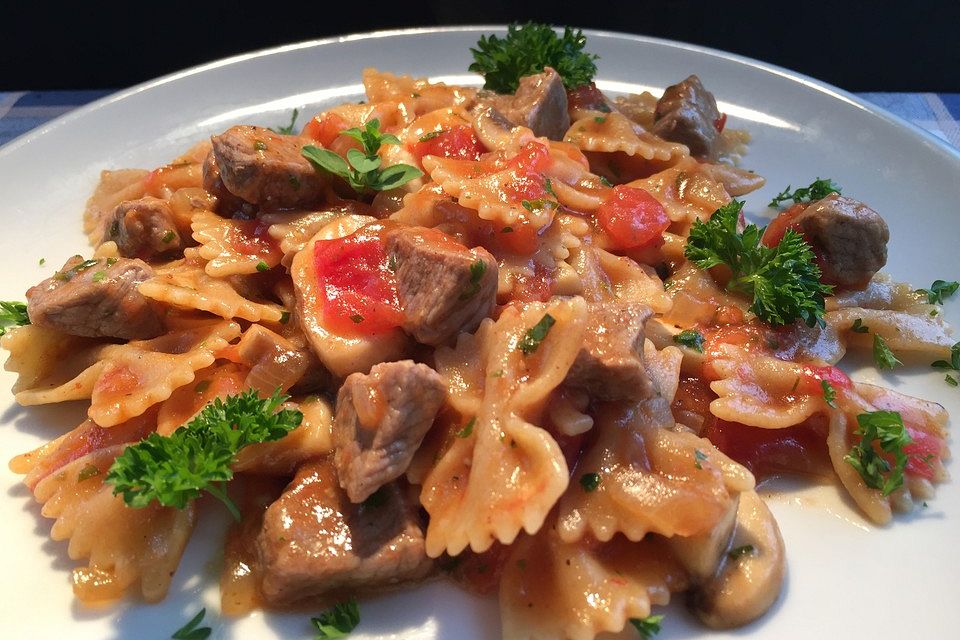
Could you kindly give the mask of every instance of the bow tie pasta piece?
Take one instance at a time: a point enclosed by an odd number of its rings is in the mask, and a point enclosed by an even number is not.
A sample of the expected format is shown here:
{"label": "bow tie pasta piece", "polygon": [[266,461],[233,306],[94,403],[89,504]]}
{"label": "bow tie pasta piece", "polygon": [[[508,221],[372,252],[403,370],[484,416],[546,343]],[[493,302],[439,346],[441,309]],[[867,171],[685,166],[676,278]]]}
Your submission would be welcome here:
{"label": "bow tie pasta piece", "polygon": [[449,86],[443,83],[433,83],[424,78],[416,78],[406,75],[400,76],[370,68],[365,68],[362,75],[365,90],[369,103],[394,103],[404,123],[409,124],[417,117],[429,112],[444,108],[457,107],[468,109],[476,100],[477,90],[471,87]]}
{"label": "bow tie pasta piece", "polygon": [[168,398],[174,390],[193,381],[196,371],[212,365],[216,354],[240,334],[239,324],[228,321],[220,321],[196,328],[169,333],[155,339],[105,347],[102,353],[103,368],[93,388],[88,416],[103,427],[111,427],[143,413],[151,406]]}
{"label": "bow tie pasta piece", "polygon": [[536,536],[524,536],[513,545],[502,576],[499,595],[503,637],[542,640],[565,638],[572,640],[591,640],[602,632],[621,632],[631,618],[647,618],[653,605],[667,605],[672,593],[686,589],[689,581],[686,572],[674,558],[663,540],[651,537],[639,542],[631,542],[620,536],[603,543],[586,540],[570,543],[562,541],[552,526],[544,526]]}
{"label": "bow tie pasta piece", "polygon": [[137,200],[146,194],[145,179],[150,172],[142,169],[125,169],[116,171],[107,170],[101,171],[100,179],[94,192],[87,201],[83,217],[83,229],[92,245],[97,247],[103,240],[108,222],[119,204],[124,201]]}
{"label": "bow tie pasta piece", "polygon": [[343,216],[362,215],[368,213],[369,208],[361,203],[346,200],[343,206],[317,211],[289,213],[287,212],[263,214],[258,218],[268,225],[268,234],[279,246],[282,255],[281,264],[289,268],[296,253],[302,250],[309,241],[313,237],[325,226]]}
{"label": "bow tie pasta piece", "polygon": [[633,123],[621,113],[613,112],[608,114],[591,115],[574,122],[564,137],[564,141],[574,144],[583,151],[608,153],[621,152],[629,156],[638,156],[643,159],[675,163],[681,159],[689,156],[689,151],[684,144],[666,141],[646,131],[641,127]]}
{"label": "bow tie pasta piece", "polygon": [[[568,470],[562,453],[550,434],[527,421],[536,421],[550,393],[561,384],[579,352],[587,319],[587,307],[582,297],[547,304],[530,304],[524,310],[508,306],[497,321],[485,320],[474,338],[462,337],[456,348],[437,351],[438,372],[453,383],[450,402],[464,417],[475,411],[474,425],[441,454],[438,461],[424,481],[420,500],[431,516],[426,535],[427,553],[435,558],[445,551],[455,556],[469,545],[476,552],[486,551],[496,540],[509,545],[521,530],[535,533],[568,483]],[[548,314],[556,322],[535,349],[525,354],[518,346],[528,332]],[[475,395],[457,391],[468,378],[481,385],[483,395],[478,407]],[[478,371],[472,362],[481,362],[484,372],[483,381],[475,381]]]}
{"label": "bow tie pasta piece", "polygon": [[240,274],[252,274],[279,266],[283,254],[279,245],[269,233],[269,224],[262,220],[237,220],[224,218],[210,211],[201,211],[194,215],[191,225],[194,240],[200,243],[197,252],[201,258],[208,261],[204,267],[205,272],[211,276],[219,278]]}
{"label": "bow tie pasta piece", "polygon": [[228,280],[213,278],[204,271],[203,261],[198,259],[193,251],[187,250],[187,258],[156,268],[156,275],[140,284],[138,289],[145,297],[183,309],[194,309],[208,312],[226,319],[238,318],[252,322],[278,323],[281,319],[283,311],[277,304],[256,302],[241,295]]}
{"label": "bow tie pasta piece", "polygon": [[122,497],[113,495],[112,487],[102,482],[110,466],[124,447],[120,445],[94,451],[64,466],[57,473],[47,476],[35,486],[34,495],[43,506],[41,514],[56,520],[50,534],[53,541],[69,540],[68,553],[72,560],[88,560],[87,566],[76,568],[73,573],[74,593],[82,602],[93,603],[119,599],[130,589],[137,588],[147,602],[156,602],[164,598],[195,523],[195,508],[192,503],[182,510],[151,505],[142,509],[131,509],[124,504]]}

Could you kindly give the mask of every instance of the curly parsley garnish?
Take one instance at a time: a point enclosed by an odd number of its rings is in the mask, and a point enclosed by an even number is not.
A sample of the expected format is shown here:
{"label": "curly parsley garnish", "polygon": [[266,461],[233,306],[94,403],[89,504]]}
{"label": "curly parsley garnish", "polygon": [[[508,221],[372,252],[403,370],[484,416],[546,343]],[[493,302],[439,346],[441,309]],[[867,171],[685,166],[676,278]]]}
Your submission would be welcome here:
{"label": "curly parsley garnish", "polygon": [[673,342],[680,345],[685,346],[700,353],[703,353],[704,338],[700,332],[692,329],[688,329],[682,331],[673,337]]}
{"label": "curly parsley garnish", "polygon": [[[908,457],[904,449],[913,441],[904,425],[901,415],[894,411],[875,411],[857,415],[858,427],[853,434],[861,436],[860,442],[854,446],[844,458],[846,462],[855,468],[868,487],[880,490],[885,497],[902,486]],[[893,465],[877,451],[877,446],[884,454],[890,454],[894,459]]]}
{"label": "curly parsley garnish", "polygon": [[956,281],[946,281],[937,279],[933,282],[929,289],[918,289],[916,292],[927,296],[928,304],[943,304],[945,298],[952,296],[960,287],[960,282]]}
{"label": "curly parsley garnish", "polygon": [[729,291],[743,294],[753,299],[750,309],[759,318],[774,326],[785,325],[801,318],[809,327],[821,323],[824,310],[824,296],[832,291],[832,287],[820,283],[820,270],[815,262],[812,249],[800,234],[789,228],[778,245],[769,248],[759,242],[764,230],[753,224],[748,224],[742,233],[737,231],[737,223],[744,202],[733,200],[715,212],[707,222],[696,220],[690,231],[685,256],[702,269],[726,264],[733,274],[726,287]]}
{"label": "curly parsley garnish", "polygon": [[0,301],[0,336],[5,335],[7,327],[16,326],[21,326],[30,324],[30,320],[27,311],[27,306],[25,303],[16,301]]}
{"label": "curly parsley garnish", "polygon": [[517,348],[527,356],[535,352],[546,337],[550,329],[555,323],[555,319],[549,314],[545,314],[538,323],[529,329],[518,343]]}
{"label": "curly parsley garnish", "polygon": [[893,369],[902,363],[893,353],[888,346],[885,340],[878,334],[874,334],[873,345],[873,356],[876,364],[879,369]]}
{"label": "curly parsley garnish", "polygon": [[661,630],[661,624],[665,615],[651,615],[644,618],[631,618],[629,621],[636,629],[643,640],[648,640],[658,634]]}
{"label": "curly parsley garnish", "polygon": [[182,627],[173,633],[171,637],[172,640],[206,640],[211,634],[213,630],[209,627],[199,627],[206,613],[205,607],[187,623]]}
{"label": "curly parsley garnish", "polygon": [[335,152],[312,145],[305,145],[300,153],[317,168],[341,177],[359,194],[367,194],[373,191],[384,191],[398,187],[423,175],[422,171],[413,166],[405,164],[396,164],[381,170],[381,159],[378,155],[379,148],[386,144],[400,144],[400,140],[394,135],[380,132],[380,121],[374,118],[362,128],[353,128],[341,131],[341,135],[349,136],[362,144],[363,150],[351,149],[346,152],[346,160]]}
{"label": "curly parsley garnish", "polygon": [[360,622],[360,613],[356,602],[351,600],[346,602],[336,604],[332,609],[311,620],[317,631],[314,640],[322,640],[343,638],[349,635]]}
{"label": "curly parsley garnish", "polygon": [[773,198],[769,204],[770,207],[777,207],[782,203],[789,200],[795,203],[814,201],[819,200],[832,193],[841,193],[841,187],[830,179],[821,179],[819,177],[807,187],[801,187],[792,192],[790,191],[791,187],[789,184],[783,191]]}
{"label": "curly parsley garnish", "polygon": [[483,76],[485,81],[484,88],[501,93],[512,93],[517,90],[520,78],[542,72],[545,67],[551,67],[557,71],[567,88],[574,89],[591,82],[597,70],[595,62],[598,56],[584,52],[586,38],[581,31],[565,27],[561,36],[548,25],[529,22],[523,25],[511,24],[505,37],[501,38],[495,35],[481,36],[475,48],[470,48],[474,61],[467,69]]}
{"label": "curly parsley garnish", "polygon": [[261,399],[255,389],[222,399],[218,398],[204,407],[194,419],[168,436],[153,433],[139,443],[129,446],[118,456],[109,470],[105,481],[113,485],[113,495],[122,494],[128,507],[143,508],[155,501],[164,506],[183,508],[205,491],[221,500],[239,521],[240,512],[225,491],[224,484],[234,476],[231,466],[236,455],[241,449],[253,444],[281,439],[302,422],[302,412],[290,409],[276,410],[287,398],[278,390],[269,398]]}

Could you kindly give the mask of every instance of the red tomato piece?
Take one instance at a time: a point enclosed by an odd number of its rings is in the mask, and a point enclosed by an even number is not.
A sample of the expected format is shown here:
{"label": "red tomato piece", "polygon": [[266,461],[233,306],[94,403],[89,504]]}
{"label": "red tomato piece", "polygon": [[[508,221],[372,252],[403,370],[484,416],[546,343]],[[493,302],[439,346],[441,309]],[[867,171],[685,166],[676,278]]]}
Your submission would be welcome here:
{"label": "red tomato piece", "polygon": [[803,385],[802,391],[812,394],[817,394],[822,393],[822,381],[828,382],[835,390],[840,391],[852,389],[852,381],[843,371],[833,366],[825,366],[821,367],[813,366],[806,366],[804,369],[805,378]]}
{"label": "red tomato piece", "polygon": [[332,330],[343,333],[375,334],[401,326],[403,318],[400,308],[395,277],[389,268],[385,242],[380,236],[380,225],[369,225],[348,237],[331,240],[317,240],[314,249],[314,263],[320,291],[324,297],[321,301],[323,317]]}
{"label": "red tomato piece", "polygon": [[267,257],[274,256],[279,257],[281,253],[278,242],[269,235],[268,231],[270,225],[258,220],[234,220],[229,239],[230,243],[237,252],[246,255]]}
{"label": "red tomato piece", "polygon": [[912,439],[912,443],[904,447],[904,452],[909,456],[906,468],[907,473],[930,480],[934,479],[934,471],[930,463],[935,459],[939,458],[942,446],[942,440],[935,435],[919,429],[906,425],[906,429]]}
{"label": "red tomato piece", "polygon": [[567,91],[568,105],[570,109],[581,109],[607,111],[609,108],[602,93],[596,86],[596,84],[592,82]]}
{"label": "red tomato piece", "polygon": [[509,202],[521,202],[525,200],[531,201],[540,199],[546,197],[545,180],[541,175],[533,173],[521,173],[517,178],[503,185],[504,194]]}
{"label": "red tomato piece", "polygon": [[517,154],[507,162],[507,167],[517,169],[525,173],[542,173],[548,166],[550,159],[549,148],[545,145],[535,141],[530,141]]}
{"label": "red tomato piece", "polygon": [[714,121],[714,125],[718,132],[718,133],[722,133],[726,123],[727,119],[727,113],[722,113],[720,117]]}
{"label": "red tomato piece", "polygon": [[717,419],[700,434],[708,439],[725,454],[745,466],[761,480],[782,473],[798,473],[814,475],[829,475],[830,466],[825,434],[809,422],[782,429],[767,429],[752,427],[738,423]]}
{"label": "red tomato piece", "polygon": [[662,243],[662,233],[669,227],[670,221],[662,205],[645,190],[618,184],[613,190],[611,197],[602,203],[596,213],[597,222],[609,237],[615,249],[632,249]]}
{"label": "red tomato piece", "polygon": [[412,153],[419,159],[426,155],[431,155],[451,158],[477,161],[488,150],[480,141],[470,126],[458,125],[446,130],[426,134],[412,148]]}
{"label": "red tomato piece", "polygon": [[344,130],[349,128],[347,121],[337,114],[327,112],[314,117],[305,125],[302,134],[319,142],[325,147],[329,147],[336,137]]}
{"label": "red tomato piece", "polygon": [[788,229],[792,229],[798,233],[802,233],[798,225],[794,224],[794,219],[806,208],[806,204],[795,204],[774,218],[766,228],[761,240],[764,245],[771,247],[778,245]]}

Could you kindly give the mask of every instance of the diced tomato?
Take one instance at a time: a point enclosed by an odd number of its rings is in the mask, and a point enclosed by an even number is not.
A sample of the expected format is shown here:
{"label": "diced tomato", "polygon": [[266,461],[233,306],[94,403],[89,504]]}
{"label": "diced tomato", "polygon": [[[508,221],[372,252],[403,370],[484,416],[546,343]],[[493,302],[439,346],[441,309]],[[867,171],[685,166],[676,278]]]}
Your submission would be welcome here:
{"label": "diced tomato", "polygon": [[906,468],[907,473],[930,480],[934,479],[934,471],[931,465],[932,460],[940,457],[943,442],[935,435],[906,425],[906,429],[913,441],[904,448],[904,452],[909,456]]}
{"label": "diced tomato", "polygon": [[312,138],[318,141],[325,147],[329,147],[334,140],[342,131],[349,128],[347,121],[339,115],[334,113],[327,112],[318,115],[311,119],[304,127],[302,135]]}
{"label": "diced tomato", "polygon": [[722,356],[721,346],[725,344],[739,346],[750,352],[769,353],[768,336],[767,329],[757,324],[729,324],[705,329],[702,331],[704,338],[704,353],[703,376],[709,380],[713,380],[717,377],[712,365],[713,361]]}
{"label": "diced tomato", "polygon": [[446,130],[427,134],[411,147],[412,153],[419,159],[426,155],[430,155],[467,160],[478,160],[487,150],[476,135],[472,127],[458,125]]}
{"label": "diced tomato", "polygon": [[524,200],[533,201],[544,197],[547,193],[545,187],[545,180],[541,175],[533,173],[521,173],[512,181],[504,184],[503,190],[507,200],[516,203]]}
{"label": "diced tomato", "polygon": [[516,155],[508,161],[507,166],[526,173],[541,173],[546,169],[549,164],[550,159],[549,150],[547,146],[539,142],[531,141],[526,144]]}
{"label": "diced tomato", "polygon": [[570,109],[582,109],[606,111],[609,109],[602,93],[596,86],[596,84],[591,82],[571,90],[567,90],[568,105]]}
{"label": "diced tomato", "polygon": [[794,223],[795,218],[806,208],[805,204],[799,203],[792,206],[774,218],[766,228],[762,237],[762,243],[768,247],[772,247],[779,244],[788,229],[792,229],[798,233],[802,233],[798,225]]}
{"label": "diced tomato", "polygon": [[614,249],[628,249],[648,246],[663,242],[662,233],[669,227],[670,221],[662,205],[645,190],[618,184],[612,191],[612,195],[598,207],[596,214],[597,222],[609,237]]}
{"label": "diced tomato", "polygon": [[371,334],[386,331],[401,325],[403,318],[399,303],[396,280],[389,268],[385,241],[381,236],[382,226],[368,225],[350,236],[332,240],[317,240],[314,249],[314,263],[320,291],[323,317],[330,328],[337,332]]}
{"label": "diced tomato", "polygon": [[725,127],[727,119],[727,113],[722,113],[720,117],[714,121],[714,125],[718,133],[722,133]]}
{"label": "diced tomato", "polygon": [[496,235],[495,241],[498,245],[511,252],[520,255],[528,256],[533,254],[537,249],[539,241],[539,237],[537,229],[527,221],[519,220],[513,224],[500,230]]}
{"label": "diced tomato", "polygon": [[513,298],[517,300],[546,302],[550,299],[555,281],[555,273],[537,262],[533,264],[533,272],[532,276],[518,275],[516,281],[516,286],[513,293]]}
{"label": "diced tomato", "polygon": [[826,442],[826,435],[822,430],[822,425],[810,421],[784,429],[767,429],[752,427],[738,423],[716,419],[704,429],[700,436],[706,437],[725,454],[750,469],[757,477],[758,481],[782,473],[799,473],[815,475],[829,475],[830,465]]}
{"label": "diced tomato", "polygon": [[821,381],[827,381],[835,390],[848,390],[852,388],[852,381],[843,371],[836,367],[832,366],[808,366],[804,367],[805,376],[804,388],[800,390],[815,393],[820,393],[822,389]]}
{"label": "diced tomato", "polygon": [[268,234],[270,225],[260,220],[234,220],[229,238],[229,242],[237,252],[246,255],[279,258],[281,252],[278,242]]}

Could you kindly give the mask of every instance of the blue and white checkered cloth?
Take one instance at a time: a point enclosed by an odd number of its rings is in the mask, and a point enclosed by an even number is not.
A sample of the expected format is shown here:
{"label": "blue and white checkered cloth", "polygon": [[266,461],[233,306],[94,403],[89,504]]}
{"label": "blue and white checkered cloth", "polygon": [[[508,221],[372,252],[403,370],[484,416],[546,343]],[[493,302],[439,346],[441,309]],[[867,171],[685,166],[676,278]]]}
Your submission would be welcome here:
{"label": "blue and white checkered cloth", "polygon": [[[110,93],[106,90],[81,91],[5,92],[0,92],[0,146],[52,119]],[[960,149],[960,93],[939,94],[929,93],[860,93],[860,97],[881,107],[930,132]]]}

